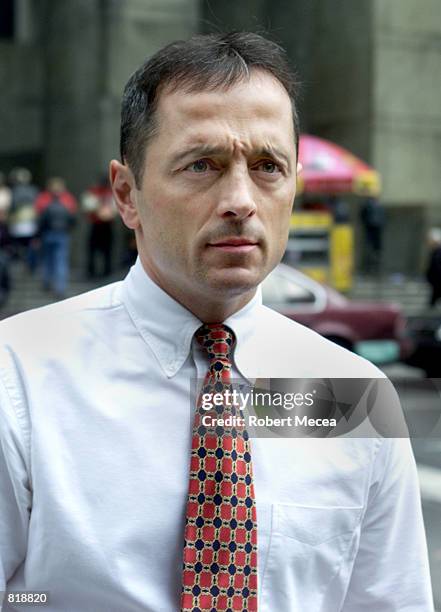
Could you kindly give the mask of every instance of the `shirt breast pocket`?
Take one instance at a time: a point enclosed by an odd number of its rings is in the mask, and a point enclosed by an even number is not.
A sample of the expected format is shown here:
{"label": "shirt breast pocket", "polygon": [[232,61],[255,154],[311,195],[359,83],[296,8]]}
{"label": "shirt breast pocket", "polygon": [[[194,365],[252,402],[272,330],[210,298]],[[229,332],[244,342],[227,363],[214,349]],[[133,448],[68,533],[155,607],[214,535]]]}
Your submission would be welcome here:
{"label": "shirt breast pocket", "polygon": [[320,506],[287,504],[272,504],[272,523],[267,563],[264,572],[261,593],[262,597],[261,606],[262,612],[276,609],[281,612],[307,608],[308,612],[322,611],[333,612],[330,608],[323,607],[325,602],[333,599],[328,591],[331,586],[335,590],[344,592],[358,544],[359,528],[363,507]]}

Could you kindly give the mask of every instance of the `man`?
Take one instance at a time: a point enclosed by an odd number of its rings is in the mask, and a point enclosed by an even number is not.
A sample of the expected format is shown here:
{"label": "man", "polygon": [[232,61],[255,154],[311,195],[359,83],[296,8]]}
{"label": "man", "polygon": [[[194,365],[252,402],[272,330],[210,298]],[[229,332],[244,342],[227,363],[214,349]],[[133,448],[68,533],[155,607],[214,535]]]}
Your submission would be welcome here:
{"label": "man", "polygon": [[381,256],[383,245],[383,235],[385,223],[385,210],[376,197],[368,196],[361,208],[360,217],[363,226],[365,238],[365,271],[369,274],[379,274],[381,266]]}
{"label": "man", "polygon": [[8,220],[9,228],[9,232],[14,245],[14,249],[16,254],[23,258],[32,274],[36,271],[38,261],[38,255],[35,244],[35,237],[37,230],[36,213],[35,215],[34,204],[39,192],[38,188],[32,184],[32,173],[26,168],[16,168],[11,171],[10,178],[12,186],[11,193],[12,197]]}
{"label": "man", "polygon": [[58,299],[65,297],[69,276],[69,266],[70,234],[75,224],[75,214],[77,207],[76,199],[66,188],[65,181],[57,176],[48,180],[47,189],[40,194],[36,200],[35,207],[38,214],[38,221],[39,235],[42,245],[43,281],[43,286],[46,291],[52,290]]}
{"label": "man", "polygon": [[126,612],[157,612],[217,610],[338,612],[406,610],[416,612],[432,610],[427,556],[415,465],[408,439],[250,439],[245,427],[219,429],[201,425],[201,405],[192,403],[191,380],[204,379],[205,389],[228,390],[233,377],[247,382],[257,378],[380,377],[374,366],[261,305],[259,284],[280,259],[285,248],[296,181],[298,126],[295,105],[296,84],[289,72],[282,49],[254,33],[203,35],[167,46],[145,63],[128,81],[122,104],[121,161],[111,161],[110,173],[115,198],[124,223],[135,231],[140,258],[124,281],[5,322],[1,329],[4,348],[0,362],[3,452],[1,534],[3,578],[7,585],[7,598],[21,590],[50,592],[46,610]]}

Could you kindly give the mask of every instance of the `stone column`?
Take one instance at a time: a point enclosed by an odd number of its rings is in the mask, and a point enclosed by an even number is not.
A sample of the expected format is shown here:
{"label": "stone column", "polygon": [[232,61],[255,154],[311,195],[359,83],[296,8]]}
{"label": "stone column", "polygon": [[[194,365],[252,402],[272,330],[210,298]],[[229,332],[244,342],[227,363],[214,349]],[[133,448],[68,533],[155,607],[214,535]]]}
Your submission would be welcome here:
{"label": "stone column", "polygon": [[92,183],[107,166],[109,159],[118,155],[120,102],[124,84],[143,59],[154,52],[161,46],[175,39],[189,37],[197,28],[198,6],[196,0],[125,0],[76,0],[73,10],[72,0],[45,0],[46,29],[45,36],[46,74],[46,114],[45,129],[47,174],[59,174],[65,177],[72,190],[79,192]]}

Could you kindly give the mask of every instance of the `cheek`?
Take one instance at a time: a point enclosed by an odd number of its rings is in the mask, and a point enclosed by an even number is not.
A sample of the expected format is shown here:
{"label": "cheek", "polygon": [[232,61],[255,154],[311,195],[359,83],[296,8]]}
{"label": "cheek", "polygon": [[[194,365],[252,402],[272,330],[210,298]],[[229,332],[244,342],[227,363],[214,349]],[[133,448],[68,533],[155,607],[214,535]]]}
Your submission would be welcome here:
{"label": "cheek", "polygon": [[190,197],[184,195],[182,189],[178,190],[162,181],[161,184],[155,183],[149,183],[148,192],[145,196],[142,212],[142,221],[143,231],[146,248],[152,248],[162,253],[161,257],[169,258],[174,257],[182,262],[198,255],[200,242],[199,238],[204,226],[208,223],[208,219],[202,216],[203,210],[208,211],[207,203],[196,196]]}
{"label": "cheek", "polygon": [[194,216],[175,206],[171,208],[163,209],[154,212],[154,217],[151,221],[147,238],[147,243],[149,239],[152,245],[156,245],[157,249],[162,252],[162,256],[173,261],[178,264],[182,264],[193,256],[197,243],[197,229]]}
{"label": "cheek", "polygon": [[291,203],[287,204],[285,199],[273,205],[269,214],[269,219],[268,221],[271,227],[272,233],[281,236],[287,234],[289,230],[290,220],[292,211],[292,207]]}
{"label": "cheek", "polygon": [[168,233],[173,233],[175,225],[178,223],[178,208],[173,201],[163,198],[160,192],[156,194],[149,193],[148,199],[142,203],[142,207],[140,213],[144,235],[154,242],[156,242],[160,239],[163,240]]}

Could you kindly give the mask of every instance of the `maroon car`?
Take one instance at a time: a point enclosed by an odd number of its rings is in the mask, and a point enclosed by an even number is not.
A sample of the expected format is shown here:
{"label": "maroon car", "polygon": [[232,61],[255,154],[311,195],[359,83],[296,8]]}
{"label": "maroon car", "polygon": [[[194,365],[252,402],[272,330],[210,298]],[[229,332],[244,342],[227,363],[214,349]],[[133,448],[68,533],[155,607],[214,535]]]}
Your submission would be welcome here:
{"label": "maroon car", "polygon": [[280,312],[286,316],[316,331],[325,337],[359,354],[377,364],[382,364],[404,359],[411,349],[410,342],[405,333],[406,322],[399,306],[391,303],[384,303],[353,301],[348,299],[336,291],[311,279],[302,273],[281,263],[264,281],[262,287],[264,304]]}

